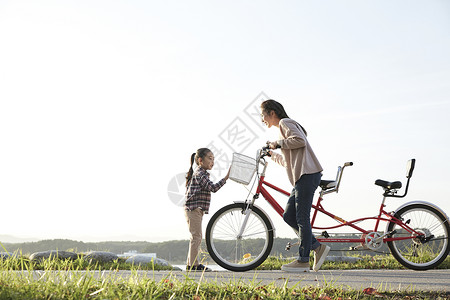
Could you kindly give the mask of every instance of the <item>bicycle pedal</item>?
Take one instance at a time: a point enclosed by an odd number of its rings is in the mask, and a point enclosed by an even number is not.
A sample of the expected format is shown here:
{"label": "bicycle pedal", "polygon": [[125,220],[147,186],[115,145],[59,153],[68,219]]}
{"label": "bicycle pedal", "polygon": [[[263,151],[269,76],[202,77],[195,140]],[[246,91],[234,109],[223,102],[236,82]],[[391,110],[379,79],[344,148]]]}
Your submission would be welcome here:
{"label": "bicycle pedal", "polygon": [[331,237],[330,236],[327,231],[324,231],[320,234],[324,237],[327,238]]}
{"label": "bicycle pedal", "polygon": [[288,251],[289,251],[292,246],[295,246],[300,244],[299,242],[295,242],[295,243],[288,242],[285,248],[287,252]]}
{"label": "bicycle pedal", "polygon": [[289,242],[288,242],[285,248],[286,251],[289,251],[292,246],[293,245]]}
{"label": "bicycle pedal", "polygon": [[398,232],[395,230],[389,232],[385,235],[390,238],[395,234]]}
{"label": "bicycle pedal", "polygon": [[357,246],[355,247],[354,245],[353,247],[349,247],[349,250],[352,251],[358,251],[363,248],[365,247],[361,246]]}

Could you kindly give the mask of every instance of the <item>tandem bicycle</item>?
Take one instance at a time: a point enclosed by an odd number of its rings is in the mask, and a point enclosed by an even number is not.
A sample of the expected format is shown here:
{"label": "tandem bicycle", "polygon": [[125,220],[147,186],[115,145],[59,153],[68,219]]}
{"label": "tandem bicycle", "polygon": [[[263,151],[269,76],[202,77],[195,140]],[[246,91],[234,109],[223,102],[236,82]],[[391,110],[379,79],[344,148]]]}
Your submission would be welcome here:
{"label": "tandem bicycle", "polygon": [[[426,270],[434,268],[444,261],[449,252],[450,248],[448,237],[450,231],[449,218],[440,208],[431,203],[423,201],[414,201],[405,203],[392,212],[385,211],[386,201],[390,198],[402,198],[406,196],[415,165],[415,159],[410,159],[407,164],[407,181],[403,196],[397,194],[402,185],[401,181],[394,181],[376,180],[375,184],[383,189],[383,196],[379,210],[375,217],[362,217],[348,221],[326,210],[323,203],[325,195],[338,192],[342,177],[345,168],[354,165],[350,161],[338,167],[336,180],[321,180],[319,196],[316,203],[313,203],[311,211],[311,223],[312,229],[323,230],[321,236],[315,236],[320,243],[355,243],[359,245],[352,249],[362,248],[376,251],[386,244],[394,258],[401,264],[407,268],[415,270]],[[206,231],[206,243],[209,254],[214,261],[223,268],[233,271],[246,271],[254,269],[264,262],[270,253],[273,245],[275,228],[270,218],[266,212],[255,204],[261,195],[282,218],[284,210],[272,196],[267,188],[274,190],[289,197],[290,193],[266,181],[266,172],[268,164],[265,158],[270,156],[269,147],[265,146],[258,150],[256,159],[234,153],[232,167],[248,169],[250,175],[245,179],[234,180],[244,184],[249,184],[252,178],[257,185],[253,197],[249,197],[244,201],[232,203],[220,209],[213,215],[208,223]],[[359,238],[338,237],[330,237],[326,230],[338,229],[342,228],[352,228],[361,234]],[[337,225],[322,227],[316,224],[318,214],[322,214],[336,221]],[[356,224],[368,220],[375,220],[374,228],[366,229]],[[295,244],[288,243],[287,250]]]}

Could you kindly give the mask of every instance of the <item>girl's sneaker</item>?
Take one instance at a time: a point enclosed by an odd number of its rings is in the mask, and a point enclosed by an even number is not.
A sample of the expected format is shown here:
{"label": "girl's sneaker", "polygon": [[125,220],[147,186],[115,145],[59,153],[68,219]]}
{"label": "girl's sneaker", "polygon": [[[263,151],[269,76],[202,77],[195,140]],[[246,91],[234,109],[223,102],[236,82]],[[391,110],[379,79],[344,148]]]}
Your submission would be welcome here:
{"label": "girl's sneaker", "polygon": [[308,272],[310,271],[310,267],[309,262],[303,262],[296,260],[292,262],[281,267],[281,270],[286,272],[299,273]]}
{"label": "girl's sneaker", "polygon": [[213,271],[209,268],[201,264],[198,264],[200,265],[189,267],[191,266],[187,266],[186,269],[188,271],[198,271],[205,272],[209,272]]}

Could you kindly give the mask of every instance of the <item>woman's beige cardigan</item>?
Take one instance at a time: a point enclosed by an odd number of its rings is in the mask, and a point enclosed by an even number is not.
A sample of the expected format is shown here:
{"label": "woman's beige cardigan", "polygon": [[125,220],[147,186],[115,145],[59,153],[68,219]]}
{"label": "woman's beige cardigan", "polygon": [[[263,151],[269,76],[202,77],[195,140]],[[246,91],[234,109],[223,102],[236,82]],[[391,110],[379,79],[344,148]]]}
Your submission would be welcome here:
{"label": "woman's beige cardigan", "polygon": [[273,151],[272,160],[273,160],[286,168],[290,182],[294,186],[296,181],[304,174],[314,174],[323,171],[323,170],[308,141],[305,134],[297,122],[288,118],[284,118],[279,121],[280,138],[277,142],[281,147],[282,155]]}

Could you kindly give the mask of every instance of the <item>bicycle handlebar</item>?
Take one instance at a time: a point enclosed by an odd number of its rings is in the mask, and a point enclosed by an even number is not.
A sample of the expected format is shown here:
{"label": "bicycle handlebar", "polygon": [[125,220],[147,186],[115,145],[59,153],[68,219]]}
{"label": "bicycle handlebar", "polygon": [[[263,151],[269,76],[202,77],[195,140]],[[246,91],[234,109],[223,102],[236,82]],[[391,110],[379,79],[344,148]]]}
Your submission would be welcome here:
{"label": "bicycle handlebar", "polygon": [[[345,167],[353,166],[353,162],[345,162],[342,167],[338,167],[338,170],[335,182],[336,182],[336,186],[332,189],[326,191],[326,193],[337,192],[339,188],[342,177],[343,171]],[[269,143],[268,141],[266,145],[262,147],[259,153],[259,158],[265,163],[263,163],[267,168],[267,164],[266,164],[264,159],[265,155],[270,157],[270,151],[272,150],[269,146],[270,141]],[[282,147],[278,144],[276,148],[280,148]],[[264,174],[265,172],[265,167],[263,172]],[[260,161],[258,161],[259,165]]]}
{"label": "bicycle handlebar", "polygon": [[[268,141],[265,146],[262,147],[262,151],[261,155],[262,157],[267,156],[271,156],[269,152],[269,151],[273,150],[269,147],[270,142]],[[281,146],[277,144],[276,149],[280,149],[281,147]]]}

